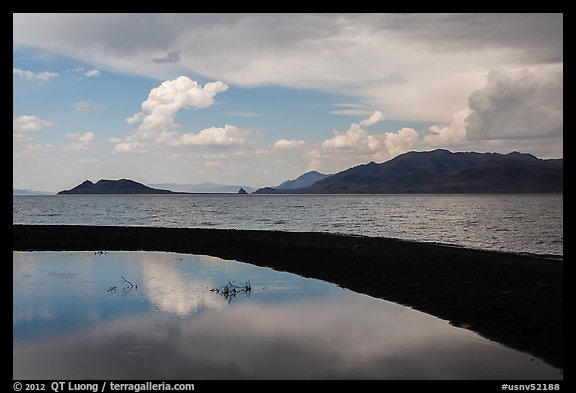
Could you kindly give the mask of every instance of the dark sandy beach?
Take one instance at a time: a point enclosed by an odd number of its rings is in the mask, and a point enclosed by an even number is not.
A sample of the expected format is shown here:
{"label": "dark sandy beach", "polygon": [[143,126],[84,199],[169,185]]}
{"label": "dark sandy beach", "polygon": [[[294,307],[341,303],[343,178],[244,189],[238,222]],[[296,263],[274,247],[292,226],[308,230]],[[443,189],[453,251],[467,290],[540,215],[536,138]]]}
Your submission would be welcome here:
{"label": "dark sandy beach", "polygon": [[216,256],[221,258],[241,261],[329,281],[351,290],[399,303],[450,321],[455,325],[471,329],[490,339],[531,354],[557,367],[563,367],[563,262],[528,256],[475,250],[382,238],[358,237],[316,233],[134,227],[13,225],[13,250],[135,250],[166,251]]}

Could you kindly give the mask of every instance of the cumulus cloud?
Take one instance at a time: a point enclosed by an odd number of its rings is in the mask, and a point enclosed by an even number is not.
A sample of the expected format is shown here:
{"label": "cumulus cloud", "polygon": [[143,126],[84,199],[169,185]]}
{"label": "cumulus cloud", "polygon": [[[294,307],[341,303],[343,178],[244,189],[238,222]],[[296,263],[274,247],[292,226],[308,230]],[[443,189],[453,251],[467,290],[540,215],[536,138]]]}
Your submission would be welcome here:
{"label": "cumulus cloud", "polygon": [[563,67],[543,67],[532,71],[525,69],[518,71],[512,71],[501,69],[490,71],[485,88],[473,91],[469,99],[469,106],[472,111],[468,117],[467,136],[469,140],[539,138],[543,137],[560,136],[563,130]]}
{"label": "cumulus cloud", "polygon": [[27,133],[41,130],[44,127],[50,126],[53,124],[47,120],[41,118],[37,116],[31,115],[22,115],[13,119],[13,141],[16,142],[29,141],[33,139]]}
{"label": "cumulus cloud", "polygon": [[208,107],[214,104],[214,98],[218,93],[226,91],[228,87],[224,82],[220,81],[206,83],[203,87],[193,80],[185,76],[181,76],[173,80],[168,80],[164,82],[159,86],[151,90],[146,101],[141,104],[143,111],[134,115],[128,119],[135,120],[142,119],[142,123],[139,127],[139,131],[143,133],[164,131],[171,128],[174,124],[174,117],[179,110],[186,108],[190,108],[195,109]]}
{"label": "cumulus cloud", "polygon": [[346,149],[350,151],[364,154],[368,152],[373,152],[377,151],[381,148],[380,143],[381,145],[382,135],[370,135],[361,127],[366,127],[383,120],[383,114],[379,111],[375,111],[368,118],[363,120],[359,123],[353,123],[347,131],[343,132],[335,130],[333,137],[323,142],[321,146],[336,149]]}
{"label": "cumulus cloud", "polygon": [[355,125],[345,132],[341,132],[335,131],[335,135],[330,139],[324,141],[321,145],[325,152],[328,150],[341,151],[342,158],[347,158],[351,156],[359,156],[353,160],[360,164],[363,160],[384,161],[408,151],[413,147],[417,140],[419,135],[417,131],[411,128],[403,128],[395,132],[389,132],[382,134],[371,134]]}
{"label": "cumulus cloud", "polygon": [[277,141],[276,141],[274,145],[273,146],[274,149],[279,150],[292,150],[299,149],[307,145],[306,144],[303,140],[291,140],[281,139]]}
{"label": "cumulus cloud", "polygon": [[134,124],[139,123],[144,119],[145,115],[144,113],[140,112],[138,112],[133,115],[126,118],[125,121],[129,124]]}
{"label": "cumulus cloud", "polygon": [[247,141],[249,133],[238,128],[232,125],[226,125],[223,127],[211,127],[204,129],[197,133],[160,132],[154,135],[153,142],[138,140],[123,141],[112,138],[112,142],[116,143],[113,153],[145,153],[162,146],[176,148],[190,146],[202,147],[223,148],[244,145]]}
{"label": "cumulus cloud", "polygon": [[308,169],[320,169],[324,167],[330,171],[335,167],[341,170],[351,166],[360,164],[370,161],[384,161],[410,150],[417,142],[419,135],[417,131],[411,128],[403,128],[395,132],[388,132],[381,134],[371,134],[363,128],[376,124],[385,118],[380,111],[375,111],[367,118],[358,123],[352,123],[348,130],[344,132],[334,130],[332,137],[322,142],[319,147],[307,151],[306,155],[310,160]]}
{"label": "cumulus cloud", "polygon": [[100,71],[96,69],[92,69],[85,72],[83,74],[84,77],[98,77],[101,73]]}
{"label": "cumulus cloud", "polygon": [[39,131],[42,127],[49,126],[52,124],[50,122],[37,116],[31,115],[22,115],[13,120],[13,130],[17,132]]}
{"label": "cumulus cloud", "polygon": [[239,129],[240,128],[230,125],[226,125],[222,128],[216,127],[212,127],[202,130],[198,134],[190,133],[184,133],[178,138],[172,140],[171,144],[176,146],[185,145],[199,146],[216,147],[226,147],[230,146],[241,145],[245,143],[248,135],[248,133]]}
{"label": "cumulus cloud", "polygon": [[45,81],[51,78],[59,76],[59,74],[54,72],[48,71],[44,71],[39,73],[35,73],[31,71],[27,70],[17,69],[19,68],[13,68],[13,75],[23,77],[27,79],[34,79],[41,80]]}
{"label": "cumulus cloud", "polygon": [[79,133],[78,131],[73,133],[67,133],[65,137],[73,141],[73,142],[63,148],[64,151],[87,150],[90,146],[94,138],[94,133],[90,132]]}
{"label": "cumulus cloud", "polygon": [[396,132],[390,132],[385,134],[386,138],[385,143],[388,155],[388,159],[396,157],[396,156],[407,152],[411,150],[415,144],[418,138],[419,134],[417,131],[412,128],[405,128],[407,127],[401,129]]}
{"label": "cumulus cloud", "polygon": [[174,131],[175,126],[174,119],[178,111],[182,109],[197,109],[209,107],[215,103],[214,97],[219,93],[226,91],[228,86],[220,81],[206,83],[203,87],[195,81],[185,76],[181,76],[173,80],[168,80],[150,91],[148,97],[141,105],[143,110],[125,119],[127,123],[132,124],[140,123],[135,133],[118,142],[113,152],[147,152],[155,146],[169,146],[173,147],[187,146],[225,147],[244,144],[249,134],[232,125],[226,125],[222,127],[210,127],[202,130],[198,133],[181,133]]}
{"label": "cumulus cloud", "polygon": [[347,131],[343,132],[335,130],[333,137],[322,142],[323,147],[335,149],[344,149],[352,151],[356,151],[364,153],[376,150],[379,145],[379,139],[377,136],[369,135],[368,132],[361,128],[358,124],[354,123]]}
{"label": "cumulus cloud", "polygon": [[452,122],[446,126],[440,126],[436,125],[429,127],[428,131],[424,134],[422,142],[428,148],[434,149],[435,148],[445,148],[462,146],[466,141],[466,126],[467,124],[466,119],[470,112],[469,110],[463,110],[454,114]]}

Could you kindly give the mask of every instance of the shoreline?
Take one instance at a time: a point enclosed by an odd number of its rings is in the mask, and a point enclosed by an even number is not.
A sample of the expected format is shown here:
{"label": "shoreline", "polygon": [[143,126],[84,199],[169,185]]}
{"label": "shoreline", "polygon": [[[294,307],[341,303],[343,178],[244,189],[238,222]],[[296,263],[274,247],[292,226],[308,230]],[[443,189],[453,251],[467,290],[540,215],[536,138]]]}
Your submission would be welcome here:
{"label": "shoreline", "polygon": [[145,250],[207,255],[254,264],[330,282],[350,290],[401,304],[449,321],[453,325],[468,328],[489,339],[521,351],[529,353],[558,368],[563,368],[563,261],[530,255],[512,254],[385,238],[349,236],[325,233],[243,230],[57,225],[13,225],[13,251]]}

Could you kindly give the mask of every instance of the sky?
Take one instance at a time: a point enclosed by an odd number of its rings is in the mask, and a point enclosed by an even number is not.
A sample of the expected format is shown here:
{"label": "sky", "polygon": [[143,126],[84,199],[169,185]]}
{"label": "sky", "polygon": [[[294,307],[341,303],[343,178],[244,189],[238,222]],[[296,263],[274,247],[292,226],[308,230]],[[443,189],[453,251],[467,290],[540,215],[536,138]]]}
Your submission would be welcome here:
{"label": "sky", "polygon": [[383,162],[409,151],[447,150],[507,153],[513,151],[530,153],[540,158],[563,158],[563,14],[94,14],[13,14],[13,188],[54,191],[72,188],[85,180],[128,178],[145,184],[162,183],[196,184],[208,181],[257,187],[274,186],[312,170],[329,174],[372,161]]}

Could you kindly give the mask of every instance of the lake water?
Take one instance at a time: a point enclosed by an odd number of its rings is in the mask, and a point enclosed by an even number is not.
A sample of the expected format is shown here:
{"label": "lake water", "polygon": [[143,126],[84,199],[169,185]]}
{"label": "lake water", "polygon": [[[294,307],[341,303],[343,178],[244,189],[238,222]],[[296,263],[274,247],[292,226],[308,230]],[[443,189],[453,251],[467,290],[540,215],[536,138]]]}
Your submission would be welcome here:
{"label": "lake water", "polygon": [[[560,371],[528,355],[487,340],[470,331],[452,326],[446,321],[393,303],[348,291],[328,283],[238,262],[210,257],[158,252],[13,252],[13,379],[327,379],[563,379]],[[221,288],[231,280],[237,287],[250,280],[250,294],[239,293],[234,297],[226,298],[212,289]]]}
{"label": "lake water", "polygon": [[449,244],[473,248],[545,255],[553,257],[563,257],[563,195],[388,195],[230,195],[111,195],[13,196],[13,223],[26,224],[65,224],[182,227],[326,232],[395,238]]}

